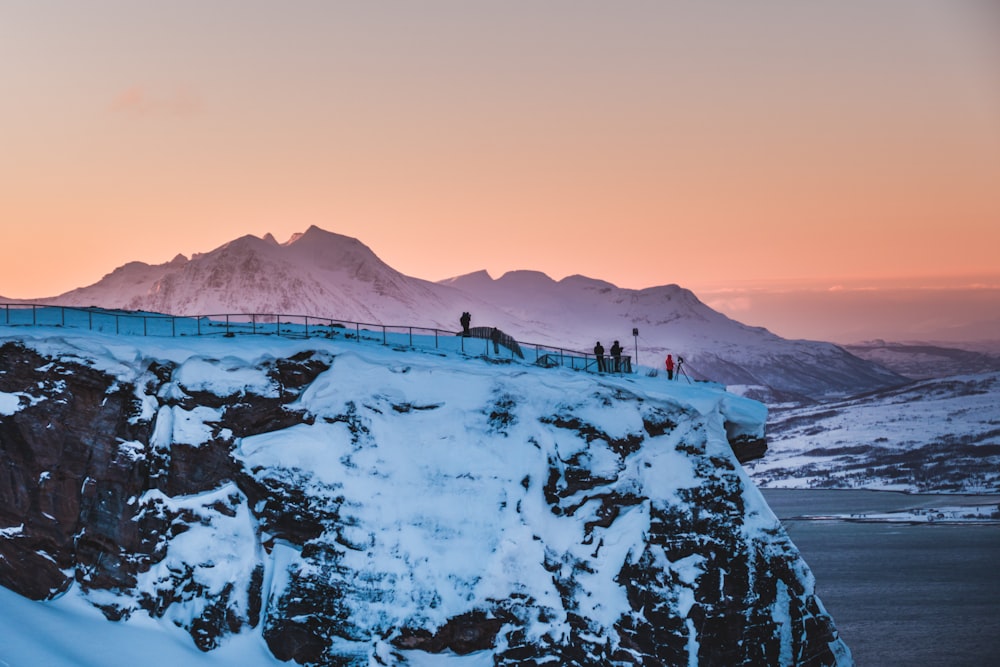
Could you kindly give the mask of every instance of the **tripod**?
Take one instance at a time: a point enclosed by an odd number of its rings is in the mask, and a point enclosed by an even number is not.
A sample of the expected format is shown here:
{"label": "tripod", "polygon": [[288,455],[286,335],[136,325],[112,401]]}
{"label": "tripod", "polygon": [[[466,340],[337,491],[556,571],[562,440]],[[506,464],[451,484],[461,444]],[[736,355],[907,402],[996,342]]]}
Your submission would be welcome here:
{"label": "tripod", "polygon": [[691,379],[683,369],[684,361],[682,357],[678,356],[677,361],[675,372],[675,377],[679,378],[683,376],[688,382],[690,385]]}

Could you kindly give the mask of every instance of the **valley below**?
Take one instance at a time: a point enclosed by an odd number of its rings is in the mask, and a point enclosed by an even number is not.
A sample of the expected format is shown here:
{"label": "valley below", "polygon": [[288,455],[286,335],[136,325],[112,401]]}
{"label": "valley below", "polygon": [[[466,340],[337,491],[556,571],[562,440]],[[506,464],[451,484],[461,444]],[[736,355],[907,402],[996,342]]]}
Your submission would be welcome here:
{"label": "valley below", "polygon": [[982,494],[1000,493],[1000,372],[992,372],[914,381],[904,386],[806,406],[771,406],[768,421],[769,449],[765,457],[746,465],[754,480],[763,488],[853,489],[858,488],[925,493],[959,493]]}

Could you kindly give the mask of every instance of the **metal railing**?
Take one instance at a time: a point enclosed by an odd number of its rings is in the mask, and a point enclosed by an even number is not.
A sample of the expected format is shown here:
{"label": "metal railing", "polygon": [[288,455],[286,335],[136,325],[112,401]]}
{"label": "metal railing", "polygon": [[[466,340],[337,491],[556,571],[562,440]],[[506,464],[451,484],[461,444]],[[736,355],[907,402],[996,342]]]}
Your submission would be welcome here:
{"label": "metal railing", "polygon": [[[271,314],[216,314],[193,316],[178,316],[138,311],[115,310],[92,307],[0,303],[0,324],[10,326],[50,326],[85,329],[111,334],[173,337],[198,336],[274,335],[297,338],[323,337],[374,343],[401,348],[421,348],[496,358],[522,359],[546,367],[562,367],[591,372],[599,372],[597,358],[592,354],[544,344],[518,342],[505,333],[496,347],[490,337],[462,336],[460,331],[450,331],[429,327],[386,325],[301,315]],[[606,373],[632,373],[631,356],[622,355],[617,369],[611,357],[605,357]]]}

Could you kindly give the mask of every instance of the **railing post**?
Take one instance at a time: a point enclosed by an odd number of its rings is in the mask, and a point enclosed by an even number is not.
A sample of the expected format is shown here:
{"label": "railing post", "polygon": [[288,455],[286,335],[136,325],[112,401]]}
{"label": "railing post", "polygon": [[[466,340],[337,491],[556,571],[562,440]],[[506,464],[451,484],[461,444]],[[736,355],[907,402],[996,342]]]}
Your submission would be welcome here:
{"label": "railing post", "polygon": [[146,336],[148,335],[147,326],[147,318],[146,316],[142,316],[143,326],[143,335]]}
{"label": "railing post", "polygon": [[381,325],[382,329],[383,337],[383,345],[387,345],[387,340],[386,329],[385,325]]}
{"label": "railing post", "polygon": [[32,303],[32,324],[34,327],[37,323],[36,309],[36,305]]}
{"label": "railing post", "polygon": [[171,321],[172,337],[176,337],[176,326],[175,317],[171,316]]}
{"label": "railing post", "polygon": [[[360,343],[360,323],[356,323],[356,341]],[[332,329],[332,325],[331,323],[331,327]]]}
{"label": "railing post", "polygon": [[256,314],[252,312],[251,316],[252,330],[252,334],[256,334]]}
{"label": "railing post", "polygon": [[119,320],[119,316],[116,312],[115,317],[116,330],[116,334],[117,336],[120,332]]}
{"label": "railing post", "polygon": [[64,307],[60,307],[61,319],[61,326],[65,328],[65,309]]}
{"label": "railing post", "polygon": [[226,314],[226,336],[230,336],[230,318],[229,314]]}
{"label": "railing post", "polygon": [[200,316],[196,318],[196,331],[198,336],[202,335],[201,334],[201,332],[200,323],[201,317]]}
{"label": "railing post", "polygon": [[412,327],[408,327],[409,335],[409,346],[413,348],[413,338]]}
{"label": "railing post", "polygon": [[305,337],[309,339],[309,331],[308,316],[305,316]]}
{"label": "railing post", "polygon": [[93,330],[93,311],[89,309],[88,310],[88,326],[89,330]]}

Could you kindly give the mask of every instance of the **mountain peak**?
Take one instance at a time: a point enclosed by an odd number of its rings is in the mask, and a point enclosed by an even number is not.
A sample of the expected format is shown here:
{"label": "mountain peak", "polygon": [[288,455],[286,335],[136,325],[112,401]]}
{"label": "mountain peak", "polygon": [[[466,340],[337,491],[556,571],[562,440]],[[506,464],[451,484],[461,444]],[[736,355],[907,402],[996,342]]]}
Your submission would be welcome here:
{"label": "mountain peak", "polygon": [[506,272],[497,280],[521,278],[539,278],[548,280],[552,280],[552,278],[542,271],[527,269],[514,269]]}
{"label": "mountain peak", "polygon": [[359,272],[363,267],[380,272],[396,272],[379,259],[372,250],[358,239],[328,231],[312,224],[304,233],[295,234],[282,246],[284,251],[300,262],[307,262],[321,268],[348,270]]}
{"label": "mountain peak", "polygon": [[487,270],[479,270],[473,272],[456,276],[438,281],[439,284],[460,288],[475,288],[480,289],[493,284],[494,280]]}
{"label": "mountain peak", "polygon": [[615,289],[618,287],[612,283],[598,279],[591,278],[580,274],[576,274],[566,277],[558,282],[568,286],[576,286],[588,288],[607,289]]}
{"label": "mountain peak", "polygon": [[328,231],[315,225],[310,225],[305,231],[292,234],[288,241],[283,244],[285,246],[291,246],[302,242],[311,243],[323,242],[324,243],[354,243],[363,245],[358,239]]}

